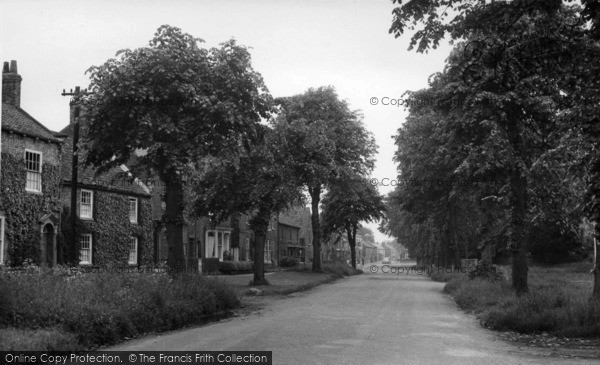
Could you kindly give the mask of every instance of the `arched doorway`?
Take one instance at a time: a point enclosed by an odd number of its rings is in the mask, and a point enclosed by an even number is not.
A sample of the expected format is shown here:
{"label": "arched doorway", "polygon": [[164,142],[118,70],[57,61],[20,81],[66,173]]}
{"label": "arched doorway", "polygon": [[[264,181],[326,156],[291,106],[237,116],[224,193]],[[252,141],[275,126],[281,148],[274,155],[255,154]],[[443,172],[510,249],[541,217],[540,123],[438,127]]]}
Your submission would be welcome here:
{"label": "arched doorway", "polygon": [[57,265],[57,242],[58,220],[53,214],[47,214],[40,219],[40,263],[42,267],[51,267]]}

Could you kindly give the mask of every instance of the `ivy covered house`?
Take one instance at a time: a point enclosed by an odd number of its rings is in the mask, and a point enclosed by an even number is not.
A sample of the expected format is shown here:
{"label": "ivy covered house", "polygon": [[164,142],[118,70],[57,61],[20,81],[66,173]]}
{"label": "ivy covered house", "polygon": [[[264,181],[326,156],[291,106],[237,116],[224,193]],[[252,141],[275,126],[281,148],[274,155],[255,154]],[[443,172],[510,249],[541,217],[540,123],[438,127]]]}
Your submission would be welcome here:
{"label": "ivy covered house", "polygon": [[71,239],[72,221],[70,216],[73,162],[74,108],[72,104],[69,125],[59,133],[66,136],[64,143],[64,151],[61,161],[61,189],[63,237],[66,242],[75,242],[75,245],[69,245],[69,250],[66,254],[70,263],[88,266],[136,266],[153,264],[154,260],[152,208],[150,190],[140,181],[132,178],[126,166],[122,165],[99,174],[96,169],[82,165],[85,158],[84,153],[79,152],[77,167],[76,196],[76,240]]}
{"label": "ivy covered house", "polygon": [[60,201],[60,176],[59,167],[63,150],[61,136],[51,131],[22,109],[20,105],[22,77],[18,74],[16,61],[4,62],[2,74],[2,110],[0,180],[0,265],[19,265],[28,259],[43,266],[56,264],[59,259],[59,238],[61,206]]}

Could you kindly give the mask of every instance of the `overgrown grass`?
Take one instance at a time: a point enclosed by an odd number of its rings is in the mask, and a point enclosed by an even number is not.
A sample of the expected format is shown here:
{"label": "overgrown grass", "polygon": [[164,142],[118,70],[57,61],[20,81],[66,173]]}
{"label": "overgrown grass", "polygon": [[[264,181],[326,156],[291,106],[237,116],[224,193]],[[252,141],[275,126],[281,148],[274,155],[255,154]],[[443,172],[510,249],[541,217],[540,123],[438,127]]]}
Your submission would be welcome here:
{"label": "overgrown grass", "polygon": [[144,333],[168,330],[204,322],[211,316],[224,313],[240,305],[240,301],[234,291],[226,283],[194,274],[185,274],[172,277],[166,274],[150,273],[106,273],[94,274],[70,273],[66,270],[43,273],[33,270],[28,270],[21,273],[9,272],[0,273],[0,339],[9,338],[15,339],[10,341],[0,340],[0,350],[72,350],[76,348],[90,348],[117,342],[127,337],[134,337]]}
{"label": "overgrown grass", "polygon": [[441,282],[448,282],[454,279],[457,279],[461,277],[465,277],[467,275],[466,274],[458,272],[447,272],[443,270],[437,270],[433,269],[435,270],[431,270],[430,278],[434,281]]}
{"label": "overgrown grass", "polygon": [[508,330],[529,334],[546,332],[551,335],[569,337],[600,337],[600,303],[590,301],[593,277],[589,273],[589,264],[581,263],[552,266],[534,266],[530,268],[529,281],[529,293],[518,297],[512,290],[509,281],[493,282],[480,279],[470,280],[464,275],[458,275],[447,283],[444,290],[452,295],[461,308],[475,312],[488,327],[499,330]]}
{"label": "overgrown grass", "polygon": [[[363,270],[359,269],[355,269],[345,263],[338,262],[334,263],[321,264],[321,268],[323,273],[331,274],[337,277],[341,277],[362,274]],[[292,269],[293,271],[304,272],[312,272],[312,264],[306,264]]]}

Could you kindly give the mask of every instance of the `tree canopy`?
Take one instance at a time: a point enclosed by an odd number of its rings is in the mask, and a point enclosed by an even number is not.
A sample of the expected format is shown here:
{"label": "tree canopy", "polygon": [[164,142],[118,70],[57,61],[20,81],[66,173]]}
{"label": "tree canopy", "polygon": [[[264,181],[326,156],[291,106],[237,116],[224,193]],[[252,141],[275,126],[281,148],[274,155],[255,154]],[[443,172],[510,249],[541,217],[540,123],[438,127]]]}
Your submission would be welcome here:
{"label": "tree canopy", "polygon": [[352,267],[356,268],[356,237],[358,229],[361,228],[361,222],[371,222],[376,221],[382,218],[385,208],[382,197],[377,190],[375,186],[366,178],[359,175],[351,175],[350,177],[332,184],[324,197],[322,201],[323,207],[322,219],[324,236],[339,232],[346,232],[351,250],[351,261]]}
{"label": "tree canopy", "polygon": [[322,87],[310,90],[302,94],[275,100],[281,107],[280,117],[276,122],[282,130],[289,147],[288,154],[289,162],[293,167],[295,177],[307,188],[311,198],[313,239],[313,271],[321,271],[320,250],[321,231],[319,215],[319,207],[322,191],[336,180],[354,174],[365,176],[372,170],[377,147],[371,133],[367,131],[362,122],[362,115],[357,111],[352,111],[346,102],[339,98],[333,87]]}
{"label": "tree canopy", "polygon": [[203,157],[218,154],[225,150],[246,144],[255,137],[260,120],[267,117],[272,109],[272,101],[260,75],[252,68],[250,54],[246,48],[231,40],[221,44],[219,48],[206,49],[199,46],[203,40],[182,32],[179,28],[162,25],[147,46],[132,50],[128,49],[118,51],[116,57],[89,69],[91,94],[83,100],[85,138],[84,143],[88,152],[85,163],[106,168],[128,162],[133,171],[152,171],[166,184],[166,210],[165,219],[169,249],[168,265],[184,265],[181,229],[183,222],[183,179]]}

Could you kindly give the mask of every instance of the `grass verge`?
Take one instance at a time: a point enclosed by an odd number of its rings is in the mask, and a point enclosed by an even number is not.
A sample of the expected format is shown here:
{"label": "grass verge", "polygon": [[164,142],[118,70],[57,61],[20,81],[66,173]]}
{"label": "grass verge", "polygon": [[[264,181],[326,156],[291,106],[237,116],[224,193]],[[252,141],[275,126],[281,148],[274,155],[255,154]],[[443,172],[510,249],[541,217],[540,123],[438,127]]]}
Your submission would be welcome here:
{"label": "grass verge", "polygon": [[[363,273],[363,270],[354,268],[344,263],[329,263],[325,264],[322,264],[321,269],[322,273],[331,274],[339,278],[346,276],[358,275]],[[302,272],[312,272],[312,264],[304,264],[306,265],[299,266],[292,269],[293,271]]]}
{"label": "grass verge", "polygon": [[28,270],[21,272],[0,272],[0,350],[68,350],[87,349],[117,342],[146,333],[164,331],[207,322],[212,317],[224,314],[240,305],[239,297],[226,283],[193,274],[186,274],[173,277],[166,274],[134,273],[111,273],[87,274],[56,270],[44,273],[34,270]]}
{"label": "grass verge", "polygon": [[600,337],[600,303],[590,301],[592,289],[592,280],[587,263],[576,263],[553,266],[531,266],[529,274],[529,293],[518,297],[511,288],[509,281],[490,281],[479,279],[469,280],[465,274],[451,274],[436,278],[442,281],[448,280],[443,291],[452,295],[461,308],[476,313],[486,327],[497,330],[505,330],[528,334],[548,333],[550,335],[564,337]]}

